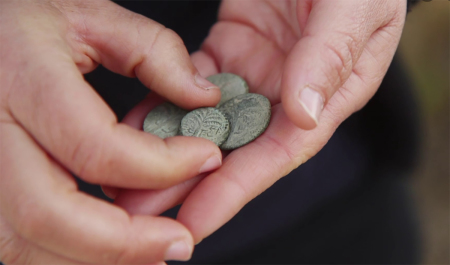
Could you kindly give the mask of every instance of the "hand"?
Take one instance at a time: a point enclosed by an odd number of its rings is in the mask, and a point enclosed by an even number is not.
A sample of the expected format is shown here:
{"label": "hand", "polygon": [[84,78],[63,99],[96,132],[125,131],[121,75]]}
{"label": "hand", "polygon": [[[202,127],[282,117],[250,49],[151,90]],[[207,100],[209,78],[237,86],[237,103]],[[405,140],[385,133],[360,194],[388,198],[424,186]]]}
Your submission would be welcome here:
{"label": "hand", "polygon": [[8,264],[40,263],[44,264],[115,263],[158,262],[168,259],[189,259],[193,246],[193,237],[183,225],[167,218],[129,215],[123,209],[79,192],[69,170],[88,182],[127,188],[165,188],[184,181],[198,174],[221,166],[221,151],[212,143],[203,139],[180,137],[164,140],[118,123],[114,114],[83,78],[82,74],[91,71],[100,63],[114,72],[131,77],[136,76],[147,86],[182,107],[189,108],[215,105],[220,97],[220,91],[197,73],[181,40],[176,34],[153,21],[124,9],[110,1],[103,0],[81,1],[5,1],[0,2],[0,59],[0,129],[1,133],[0,148],[0,260]]}
{"label": "hand", "polygon": [[[223,166],[202,180],[198,177],[187,182],[163,191],[124,191],[118,194],[116,203],[126,208],[129,212],[157,214],[176,204],[184,201],[177,219],[188,227],[197,242],[211,234],[235,215],[244,205],[281,178],[316,154],[326,143],[340,123],[350,115],[364,106],[377,90],[389,66],[397,47],[404,23],[406,11],[406,0],[376,0],[331,1],[321,0],[289,1],[230,1],[223,1],[219,14],[219,21],[212,29],[201,50],[192,55],[192,60],[202,74],[206,76],[220,72],[231,72],[243,76],[248,82],[251,91],[265,95],[272,102],[272,117],[268,130],[253,142],[232,152],[224,160]],[[135,108],[124,121],[143,119],[139,110]]]}

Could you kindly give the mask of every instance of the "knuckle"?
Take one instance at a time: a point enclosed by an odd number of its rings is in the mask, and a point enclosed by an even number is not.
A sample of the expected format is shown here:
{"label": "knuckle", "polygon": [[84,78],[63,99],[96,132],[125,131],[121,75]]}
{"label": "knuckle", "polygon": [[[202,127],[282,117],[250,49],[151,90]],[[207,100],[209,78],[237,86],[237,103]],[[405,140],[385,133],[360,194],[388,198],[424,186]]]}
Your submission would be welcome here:
{"label": "knuckle", "polygon": [[87,148],[83,140],[79,140],[74,146],[71,157],[71,161],[73,162],[74,166],[74,173],[79,176],[81,177],[85,176],[85,172],[88,171],[88,163],[90,160],[91,153],[90,149],[93,148],[88,145]]}
{"label": "knuckle", "polygon": [[158,52],[160,49],[167,50],[175,49],[184,48],[184,43],[180,36],[175,32],[172,30],[161,25],[160,24],[160,28],[158,28],[154,34],[152,43],[149,47],[149,51],[154,51]]}
{"label": "knuckle", "polygon": [[325,42],[325,55],[327,57],[331,70],[328,76],[332,84],[330,85],[340,86],[345,83],[345,81],[348,77],[352,71],[353,67],[356,62],[356,38],[350,34],[344,33],[339,33],[338,36],[332,39]]}
{"label": "knuckle", "polygon": [[[156,74],[145,77],[148,81],[149,86],[155,88],[160,87],[168,82],[177,83],[170,80],[169,74],[173,69],[184,65],[188,62],[190,62],[189,55],[185,47],[182,39],[172,30],[161,26],[154,34],[151,41],[151,45],[146,48],[145,57],[143,61],[147,61]],[[184,90],[179,87],[175,86],[170,88],[179,93]],[[167,92],[161,91],[161,93],[168,97]]]}
{"label": "knuckle", "polygon": [[[140,239],[137,239],[138,235],[133,232],[129,230],[128,233],[124,233],[120,241],[116,245],[114,249],[111,249],[111,253],[113,253],[108,259],[104,260],[104,264],[133,264],[142,263],[143,252],[140,251],[136,241]],[[122,223],[123,226],[134,226],[136,219],[132,217],[126,222]],[[146,250],[146,252],[153,252],[159,247],[154,244],[151,250]],[[164,257],[154,257],[160,260]],[[147,260],[146,262],[152,262]]]}
{"label": "knuckle", "polygon": [[184,49],[184,43],[180,36],[174,31],[170,29],[166,28],[164,28],[159,35],[159,39],[156,39],[160,41],[161,41],[163,45],[169,49],[180,49],[180,48]]}
{"label": "knuckle", "polygon": [[84,180],[95,183],[100,183],[102,180],[102,176],[99,171],[101,169],[107,168],[108,164],[112,164],[112,162],[108,162],[110,157],[107,153],[103,151],[102,142],[104,141],[98,140],[90,140],[83,138],[78,141],[74,146],[72,153],[71,159],[74,169],[73,169],[75,174]]}
{"label": "knuckle", "polygon": [[336,92],[336,97],[333,98],[336,100],[330,101],[327,105],[327,115],[326,119],[327,119],[330,125],[333,130],[339,126],[346,118],[356,111],[355,104],[355,95],[353,94],[347,89],[343,86],[344,87]]}

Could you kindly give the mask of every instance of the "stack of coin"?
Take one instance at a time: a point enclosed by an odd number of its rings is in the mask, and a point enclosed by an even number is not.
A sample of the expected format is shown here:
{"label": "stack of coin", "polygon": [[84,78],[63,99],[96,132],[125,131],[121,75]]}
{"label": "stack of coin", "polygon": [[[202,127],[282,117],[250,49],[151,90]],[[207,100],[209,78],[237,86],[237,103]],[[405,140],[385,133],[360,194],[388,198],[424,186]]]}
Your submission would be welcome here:
{"label": "stack of coin", "polygon": [[232,150],[242,146],[252,141],[264,132],[269,123],[271,114],[271,106],[269,100],[260,94],[248,93],[249,89],[245,80],[238,76],[230,73],[221,73],[206,78],[221,89],[222,98],[215,108],[201,108],[193,110],[189,112],[170,103],[164,103],[150,111],[144,121],[143,127],[144,131],[151,133],[163,138],[179,135],[201,137],[212,141],[223,150]]}

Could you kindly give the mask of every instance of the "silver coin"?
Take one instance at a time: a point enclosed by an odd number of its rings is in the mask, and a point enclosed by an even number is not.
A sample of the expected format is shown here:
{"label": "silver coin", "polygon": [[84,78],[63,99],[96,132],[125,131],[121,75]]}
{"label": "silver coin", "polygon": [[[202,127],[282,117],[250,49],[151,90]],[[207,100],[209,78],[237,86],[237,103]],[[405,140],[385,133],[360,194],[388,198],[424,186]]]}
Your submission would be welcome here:
{"label": "silver coin", "polygon": [[252,141],[264,132],[270,122],[271,112],[271,104],[267,98],[259,94],[248,93],[248,94],[239,95],[222,104],[219,109],[226,117],[230,123],[230,133],[227,139],[220,147],[224,150],[231,150],[242,146]]}
{"label": "silver coin", "polygon": [[219,110],[215,108],[208,107],[206,108],[201,108],[194,110],[190,112],[182,119],[180,129],[180,134],[186,136],[192,136],[204,138],[214,142],[215,144],[219,146],[227,139],[230,129],[229,123],[225,116]]}
{"label": "silver coin", "polygon": [[154,134],[158,136],[163,139],[169,137],[176,136],[179,130],[180,125],[182,118],[189,112],[181,108],[170,103],[166,102],[156,107],[148,113],[144,121],[143,126],[143,131]]}
{"label": "silver coin", "polygon": [[225,102],[238,95],[245,94],[249,92],[249,88],[247,84],[244,79],[237,75],[229,73],[222,73],[214,75],[208,77],[207,80],[216,85],[220,88],[221,94],[221,98],[220,102],[215,106],[218,107]]}

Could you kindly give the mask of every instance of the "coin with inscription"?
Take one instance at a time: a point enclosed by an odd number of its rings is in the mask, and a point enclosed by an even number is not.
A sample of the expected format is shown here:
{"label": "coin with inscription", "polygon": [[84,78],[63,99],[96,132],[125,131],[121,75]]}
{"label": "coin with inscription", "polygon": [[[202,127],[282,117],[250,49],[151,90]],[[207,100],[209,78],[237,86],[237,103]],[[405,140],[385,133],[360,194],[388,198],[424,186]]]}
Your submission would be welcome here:
{"label": "coin with inscription", "polygon": [[268,99],[260,94],[249,93],[247,94],[239,95],[222,104],[219,109],[223,113],[230,123],[230,133],[227,140],[219,147],[224,150],[232,150],[242,146],[252,141],[265,131],[269,123],[271,114],[271,105]]}
{"label": "coin with inscription", "polygon": [[189,112],[177,106],[167,102],[156,107],[149,112],[146,117],[143,124],[143,131],[154,134],[158,136],[163,139],[169,137],[176,136],[179,130],[180,125],[182,118]]}
{"label": "coin with inscription", "polygon": [[180,129],[180,134],[186,136],[192,136],[204,138],[214,142],[215,144],[219,146],[227,139],[230,129],[229,123],[225,116],[219,110],[215,108],[208,107],[206,108],[202,108],[196,109],[190,112],[182,119]]}
{"label": "coin with inscription", "polygon": [[208,77],[207,80],[216,85],[220,88],[221,94],[221,98],[220,102],[215,106],[220,108],[220,105],[234,97],[241,94],[245,94],[249,92],[249,88],[247,84],[244,79],[237,75],[229,73],[222,73],[214,75]]}

